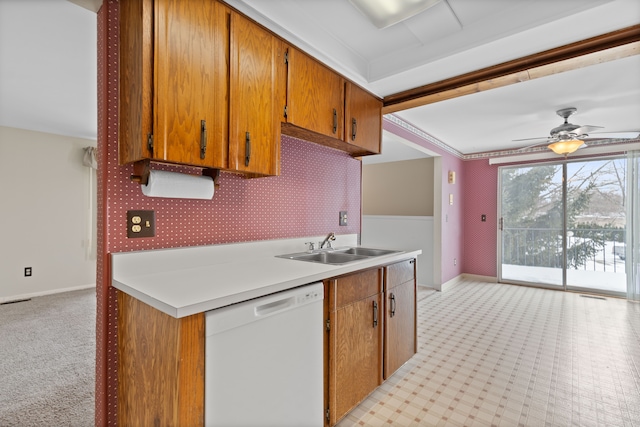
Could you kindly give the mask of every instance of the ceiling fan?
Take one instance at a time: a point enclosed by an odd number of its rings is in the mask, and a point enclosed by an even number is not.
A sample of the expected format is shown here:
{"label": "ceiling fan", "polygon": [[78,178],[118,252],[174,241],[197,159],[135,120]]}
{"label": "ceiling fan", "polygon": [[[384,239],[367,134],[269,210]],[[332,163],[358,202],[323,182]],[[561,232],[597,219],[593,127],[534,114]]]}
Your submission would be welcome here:
{"label": "ceiling fan", "polygon": [[578,111],[573,107],[557,110],[556,112],[560,117],[564,118],[564,123],[552,129],[549,137],[542,137],[512,140],[515,142],[520,141],[533,141],[537,140],[540,142],[518,149],[521,151],[531,148],[544,145],[556,153],[566,155],[574,152],[580,148],[586,147],[585,140],[591,139],[595,140],[610,139],[634,139],[640,137],[640,132],[599,133],[592,136],[589,135],[592,131],[603,128],[602,126],[584,125],[577,125],[568,122],[568,118]]}

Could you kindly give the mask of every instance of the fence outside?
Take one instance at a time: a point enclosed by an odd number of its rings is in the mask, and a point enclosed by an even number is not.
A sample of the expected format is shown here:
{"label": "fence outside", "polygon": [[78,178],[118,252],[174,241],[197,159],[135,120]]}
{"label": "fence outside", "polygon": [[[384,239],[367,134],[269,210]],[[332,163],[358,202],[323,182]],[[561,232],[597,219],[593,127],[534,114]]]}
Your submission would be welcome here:
{"label": "fence outside", "polygon": [[[625,230],[618,228],[574,228],[567,230],[567,268],[571,269],[593,271],[625,272]],[[562,229],[546,228],[510,228],[504,227],[502,235],[502,263],[507,264],[538,267],[562,268],[563,259],[562,254]]]}

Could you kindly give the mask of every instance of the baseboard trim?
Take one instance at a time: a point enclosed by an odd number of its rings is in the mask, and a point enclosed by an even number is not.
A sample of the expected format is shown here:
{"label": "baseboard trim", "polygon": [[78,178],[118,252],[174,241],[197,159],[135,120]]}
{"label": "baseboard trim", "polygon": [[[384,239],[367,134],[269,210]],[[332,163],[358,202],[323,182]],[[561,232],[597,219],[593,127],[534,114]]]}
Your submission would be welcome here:
{"label": "baseboard trim", "polygon": [[471,274],[466,273],[462,273],[446,282],[441,285],[439,290],[444,292],[456,284],[464,280],[472,280],[481,282],[492,283],[497,283],[497,277]]}
{"label": "baseboard trim", "polygon": [[12,302],[13,301],[29,299],[31,298],[49,295],[67,292],[94,288],[97,286],[94,284],[89,284],[75,287],[63,288],[37,292],[25,294],[16,295],[5,297],[0,297],[0,303]]}
{"label": "baseboard trim", "polygon": [[491,283],[498,283],[497,277],[492,276],[488,276],[464,273],[462,275],[464,279],[477,281]]}

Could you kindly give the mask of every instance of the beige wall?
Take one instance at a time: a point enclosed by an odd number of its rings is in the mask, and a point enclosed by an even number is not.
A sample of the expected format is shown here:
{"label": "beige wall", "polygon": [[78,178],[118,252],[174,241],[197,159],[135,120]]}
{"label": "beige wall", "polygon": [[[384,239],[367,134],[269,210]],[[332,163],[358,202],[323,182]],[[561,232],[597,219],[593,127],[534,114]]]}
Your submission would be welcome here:
{"label": "beige wall", "polygon": [[391,215],[414,216],[433,216],[433,181],[434,165],[433,158],[422,159],[367,165],[363,166],[363,175],[362,184],[363,200],[362,211],[363,215]]}
{"label": "beige wall", "polygon": [[[0,302],[91,286],[95,286],[96,265],[95,260],[95,171],[83,165],[83,146],[95,146],[95,141],[0,126]],[[32,277],[24,277],[24,267],[32,267]]]}

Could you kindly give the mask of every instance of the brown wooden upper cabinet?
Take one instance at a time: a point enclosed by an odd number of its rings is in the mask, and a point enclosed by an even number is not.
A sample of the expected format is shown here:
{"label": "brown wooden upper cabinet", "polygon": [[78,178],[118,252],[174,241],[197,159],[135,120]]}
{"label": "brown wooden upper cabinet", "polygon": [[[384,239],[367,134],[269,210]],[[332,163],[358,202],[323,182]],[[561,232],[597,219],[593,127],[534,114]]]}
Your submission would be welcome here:
{"label": "brown wooden upper cabinet", "polygon": [[124,164],[145,159],[241,172],[253,175],[275,175],[279,174],[281,109],[284,104],[284,75],[286,71],[282,42],[266,30],[215,0],[130,0],[121,4],[120,77],[120,163]]}
{"label": "brown wooden upper cabinet", "polygon": [[225,10],[219,3],[193,0],[136,0],[121,3],[120,76],[120,164],[146,159],[214,168],[228,168],[226,134],[228,115],[226,103],[227,91],[226,55],[228,40]]}
{"label": "brown wooden upper cabinet", "polygon": [[345,122],[344,141],[354,146],[365,150],[371,154],[379,154],[381,150],[382,124],[382,117],[381,112],[383,104],[381,100],[375,97],[358,86],[348,81],[345,84]]}
{"label": "brown wooden upper cabinet", "polygon": [[287,105],[282,129],[284,133],[303,139],[315,142],[348,152],[356,156],[380,153],[382,115],[382,101],[350,82],[346,81],[343,77],[303,52],[289,45],[287,56]]}
{"label": "brown wooden upper cabinet", "polygon": [[315,133],[337,139],[342,139],[343,135],[344,111],[344,81],[342,77],[333,71],[306,54],[295,48],[289,46],[287,58],[288,71],[287,78],[287,93],[286,122]]}
{"label": "brown wooden upper cabinet", "polygon": [[284,43],[267,31],[237,13],[231,12],[230,106],[229,153],[229,169],[261,175],[280,175],[280,146],[281,130],[280,119],[286,95],[284,83],[286,70],[284,59]]}

